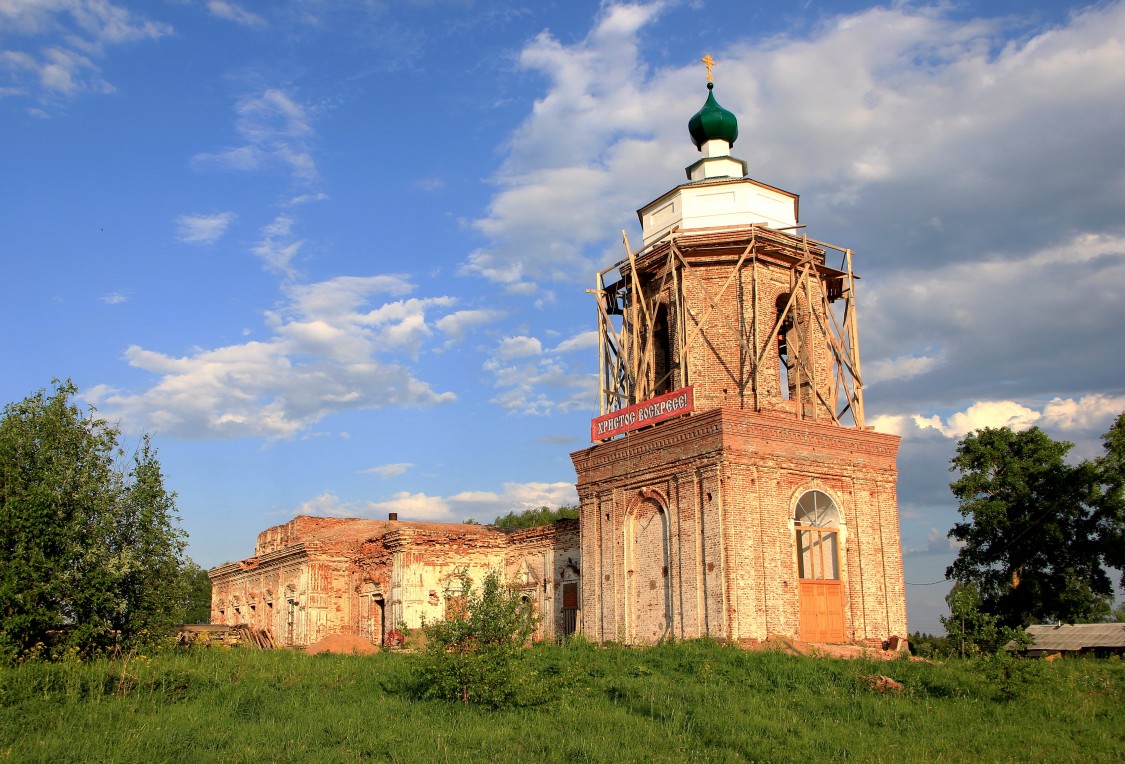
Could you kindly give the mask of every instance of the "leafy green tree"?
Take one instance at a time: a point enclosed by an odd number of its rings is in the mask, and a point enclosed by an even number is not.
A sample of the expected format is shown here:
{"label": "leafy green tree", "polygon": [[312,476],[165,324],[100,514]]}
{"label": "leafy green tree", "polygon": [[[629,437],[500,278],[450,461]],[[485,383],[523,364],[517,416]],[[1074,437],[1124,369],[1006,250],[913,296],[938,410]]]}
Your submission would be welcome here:
{"label": "leafy green tree", "polygon": [[509,705],[516,700],[527,677],[520,672],[518,660],[534,629],[536,620],[531,610],[520,598],[518,592],[509,589],[498,571],[489,571],[477,590],[466,570],[459,572],[460,592],[446,596],[446,619],[422,624],[426,638],[421,679],[424,696],[468,704],[473,703],[497,708]]}
{"label": "leafy green tree", "polygon": [[147,436],[131,460],[125,460],[118,430],[71,401],[78,391],[72,383],[56,383],[53,394],[42,391],[5,407],[0,422],[0,659],[12,660],[35,655],[51,656],[72,649],[87,655],[121,644],[127,646],[155,638],[182,605],[183,532],[179,529],[173,494],[166,490],[160,466]]}
{"label": "leafy green tree", "polygon": [[183,597],[182,605],[176,620],[186,624],[205,624],[210,622],[212,591],[212,585],[206,570],[201,567],[193,561],[188,560],[181,570]]}
{"label": "leafy green tree", "polygon": [[496,518],[494,525],[503,528],[528,528],[553,524],[561,519],[579,519],[579,508],[572,505],[562,505],[555,509],[551,509],[546,506],[531,508],[517,514],[513,511],[503,516]]}
{"label": "leafy green tree", "polygon": [[1088,461],[1072,466],[1064,459],[1074,444],[1054,440],[1037,428],[1018,433],[1006,428],[986,428],[970,434],[960,442],[950,468],[961,474],[949,487],[960,502],[959,511],[965,521],[957,523],[948,535],[962,543],[959,554],[945,574],[961,583],[975,585],[980,597],[979,610],[997,618],[1001,626],[1022,627],[1034,622],[1087,620],[1107,612],[1113,589],[1105,567],[1112,565],[1121,548],[1112,541],[1120,538],[1120,517],[1114,517],[1105,497],[1104,479],[1107,469]]}
{"label": "leafy green tree", "polygon": [[[1125,412],[1117,417],[1109,430],[1103,435],[1104,454],[1096,460],[1095,466],[1101,486],[1101,492],[1096,504],[1095,519],[1095,532],[1106,547],[1105,560],[1115,569],[1125,571]],[[1125,575],[1121,585],[1125,588]]]}
{"label": "leafy green tree", "polygon": [[982,601],[976,584],[957,582],[945,598],[950,610],[950,616],[941,616],[941,621],[946,630],[951,652],[962,657],[974,657],[986,654],[994,654],[1011,641],[1024,642],[1026,634],[1022,629],[1002,626],[998,617],[981,610]]}

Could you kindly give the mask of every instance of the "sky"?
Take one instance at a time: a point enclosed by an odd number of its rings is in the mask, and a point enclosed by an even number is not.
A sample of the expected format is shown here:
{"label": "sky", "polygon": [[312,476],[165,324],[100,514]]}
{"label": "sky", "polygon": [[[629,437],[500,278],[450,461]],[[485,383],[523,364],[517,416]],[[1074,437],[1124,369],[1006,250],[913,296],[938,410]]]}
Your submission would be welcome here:
{"label": "sky", "polygon": [[252,555],[257,532],[298,514],[489,521],[508,511],[577,501],[569,453],[585,446],[597,402],[594,272],[622,258],[621,229],[639,242],[635,210],[683,181],[683,168],[698,159],[685,125],[706,98],[703,54],[715,58],[716,98],[740,120],[735,151],[756,179],[801,195],[801,221],[811,237],[854,249],[868,423],[901,436],[899,498],[910,629],[940,632],[945,570],[957,551],[945,534],[958,518],[948,466],[959,438],[983,426],[1037,427],[1075,444],[1074,458],[1095,457],[1113,417],[1125,409],[1125,96],[1125,2],[805,2],[801,3],[416,0],[298,0],[238,3],[221,0],[0,0],[0,401],[14,401],[69,377],[101,415],[121,426],[128,449],[151,432],[195,560],[206,567]]}

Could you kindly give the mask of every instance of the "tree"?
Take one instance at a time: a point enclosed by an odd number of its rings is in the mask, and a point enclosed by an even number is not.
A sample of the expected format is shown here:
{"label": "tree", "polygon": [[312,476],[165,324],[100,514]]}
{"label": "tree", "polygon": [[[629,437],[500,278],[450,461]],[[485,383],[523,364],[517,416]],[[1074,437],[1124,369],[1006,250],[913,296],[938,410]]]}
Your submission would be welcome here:
{"label": "tree", "polygon": [[940,616],[941,621],[946,630],[951,650],[963,658],[995,653],[1014,639],[1026,634],[1023,630],[1001,626],[997,616],[981,611],[981,597],[975,584],[957,582],[945,598],[950,610],[950,616]]}
{"label": "tree", "polygon": [[[1096,505],[1095,518],[1095,531],[1106,547],[1106,561],[1115,569],[1125,571],[1125,412],[1117,417],[1109,430],[1103,435],[1104,454],[1096,460],[1095,466],[1101,486],[1101,492]],[[1125,574],[1121,584],[1125,588]]]}
{"label": "tree", "polygon": [[0,423],[0,659],[17,660],[30,655],[56,655],[73,648],[85,656],[121,644],[127,646],[153,639],[182,606],[184,532],[179,529],[173,494],[166,490],[162,471],[147,435],[131,460],[126,461],[117,429],[71,401],[78,391],[72,382],[56,383],[53,395],[42,390],[4,408]]}
{"label": "tree", "polygon": [[528,509],[518,514],[512,511],[502,517],[497,517],[494,524],[498,527],[505,528],[525,528],[549,525],[554,523],[561,519],[579,519],[579,508],[572,505],[563,505],[553,510],[545,506]]}
{"label": "tree", "polygon": [[[945,574],[961,583],[974,585],[979,593],[981,611],[998,618],[1000,626],[1023,627],[1033,622],[1080,621],[1107,614],[1113,591],[1106,567],[1112,565],[1121,548],[1112,542],[1121,536],[1120,516],[1115,517],[1107,503],[1104,479],[1109,469],[1088,460],[1072,467],[1064,459],[1074,444],[1054,440],[1037,428],[1018,433],[1006,428],[984,428],[961,440],[950,467],[961,474],[950,486],[965,522],[957,523],[948,535],[964,545]],[[1111,450],[1107,433],[1107,452]]]}
{"label": "tree", "polygon": [[528,605],[520,600],[519,594],[506,586],[500,573],[493,570],[484,575],[478,592],[465,569],[459,572],[460,592],[446,596],[446,619],[422,624],[426,638],[421,676],[423,695],[465,704],[473,703],[497,707],[508,705],[516,698],[521,684],[517,671],[516,661],[535,628],[535,617]]}
{"label": "tree", "polygon": [[183,597],[182,605],[176,620],[185,624],[205,624],[210,622],[212,594],[212,585],[207,571],[189,559],[181,570]]}

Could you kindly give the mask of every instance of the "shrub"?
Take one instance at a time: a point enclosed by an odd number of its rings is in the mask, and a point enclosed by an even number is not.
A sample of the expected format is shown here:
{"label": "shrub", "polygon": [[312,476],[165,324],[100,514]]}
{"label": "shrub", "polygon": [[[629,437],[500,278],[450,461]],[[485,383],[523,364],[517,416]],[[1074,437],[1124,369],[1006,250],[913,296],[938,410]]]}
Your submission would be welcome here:
{"label": "shrub", "polygon": [[420,681],[423,696],[467,704],[474,703],[496,708],[513,704],[529,679],[519,660],[535,625],[535,616],[517,594],[508,588],[499,572],[491,571],[484,576],[477,591],[466,570],[458,574],[462,591],[456,598],[446,595],[446,619],[422,624],[426,640]]}

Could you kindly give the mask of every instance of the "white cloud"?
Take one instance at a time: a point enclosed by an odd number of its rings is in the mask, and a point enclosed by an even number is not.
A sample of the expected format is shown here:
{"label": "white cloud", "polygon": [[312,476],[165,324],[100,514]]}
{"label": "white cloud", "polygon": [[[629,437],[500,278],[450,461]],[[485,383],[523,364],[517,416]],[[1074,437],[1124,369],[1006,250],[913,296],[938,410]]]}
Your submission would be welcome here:
{"label": "white cloud", "polygon": [[555,507],[563,505],[576,505],[578,501],[575,485],[568,482],[506,482],[500,491],[465,490],[447,497],[430,495],[424,492],[403,491],[394,494],[388,499],[376,501],[344,501],[332,493],[325,493],[304,502],[294,510],[294,514],[303,514],[340,517],[385,518],[389,512],[396,512],[401,520],[428,521],[455,521],[471,518],[488,525],[498,517],[513,511],[518,512],[541,506]]}
{"label": "white cloud", "polygon": [[553,350],[544,350],[539,338],[526,336],[504,337],[482,367],[494,377],[494,386],[501,390],[491,401],[512,413],[543,415],[558,411],[590,409],[596,406],[597,380],[590,365],[592,361],[587,353],[568,358],[570,351],[588,342],[587,331],[562,342]]}
{"label": "white cloud", "polygon": [[859,293],[865,383],[879,382],[867,403],[897,398],[897,409],[910,405],[949,406],[965,400],[992,398],[1001,386],[1004,398],[1047,398],[1064,392],[1081,395],[1098,390],[1122,390],[1117,358],[1104,350],[1119,343],[1118,328],[1125,320],[1125,235],[1080,234],[1066,241],[1006,257],[997,252],[981,251],[978,261],[906,265],[871,280]]}
{"label": "white cloud", "polygon": [[306,183],[314,182],[319,175],[309,144],[314,135],[309,108],[295,100],[293,96],[279,88],[267,88],[260,93],[241,98],[236,105],[236,130],[245,143],[216,152],[201,152],[192,159],[197,166],[239,171],[256,171],[279,167],[286,169],[294,179]]}
{"label": "white cloud", "polygon": [[919,416],[914,417],[915,424],[920,428],[932,428],[951,438],[959,438],[977,429],[1008,427],[1017,431],[1027,429],[1035,425],[1042,416],[1041,413],[1013,401],[979,401],[964,411],[955,413],[948,417],[944,424],[938,415],[927,418]]}
{"label": "white cloud", "polygon": [[877,431],[907,436],[920,432],[935,431],[949,439],[959,439],[971,432],[981,429],[1007,427],[1020,432],[1036,425],[1048,431],[1064,434],[1076,433],[1082,436],[1096,437],[1109,427],[1117,415],[1125,411],[1125,395],[1111,395],[1096,393],[1076,398],[1056,397],[1044,402],[1004,400],[978,401],[945,417],[936,414],[928,415],[884,414],[873,418],[870,423]]}
{"label": "white cloud", "polygon": [[379,465],[359,471],[364,474],[377,474],[384,478],[389,478],[398,476],[403,474],[416,465],[410,463],[391,463],[389,464]]}
{"label": "white cloud", "polygon": [[963,544],[953,539],[948,537],[946,533],[930,526],[927,536],[927,542],[925,547],[917,548],[909,548],[904,551],[904,555],[909,556],[952,556],[957,554]]}
{"label": "white cloud", "polygon": [[266,24],[266,20],[261,16],[245,9],[239,5],[221,0],[209,0],[206,7],[214,16],[248,26],[262,26]]}
{"label": "white cloud", "polygon": [[454,344],[462,341],[466,335],[470,331],[497,321],[506,316],[502,311],[487,309],[471,309],[453,312],[438,320],[435,325],[448,339],[447,344]]}
{"label": "white cloud", "polygon": [[177,238],[184,242],[193,244],[210,245],[216,242],[224,235],[236,216],[233,212],[221,212],[210,214],[195,214],[181,215],[176,219],[177,231]]}
{"label": "white cloud", "polygon": [[400,362],[399,355],[416,355],[428,334],[427,309],[438,310],[452,303],[452,299],[440,297],[373,304],[380,296],[401,294],[411,289],[410,283],[399,276],[341,277],[318,283],[287,286],[284,291],[286,303],[265,315],[271,334],[266,340],[199,350],[178,357],[132,345],[125,354],[129,364],[159,377],[150,388],[137,394],[99,386],[90,390],[87,397],[108,418],[121,420],[130,430],[148,430],[191,438],[263,437],[271,440],[292,438],[332,413],[384,407],[427,407],[455,401],[453,392],[437,392]]}
{"label": "white cloud", "polygon": [[[41,101],[70,98],[81,93],[113,93],[114,87],[103,78],[95,60],[104,56],[107,46],[163,37],[173,32],[170,25],[142,18],[120,5],[104,0],[6,0],[0,3],[0,32],[13,47],[0,50],[0,71],[7,69],[15,84],[4,89],[8,95],[38,94]],[[20,47],[15,38],[24,38],[26,44]]]}
{"label": "white cloud", "polygon": [[926,373],[933,369],[940,361],[937,357],[921,355],[919,356],[902,356],[891,359],[879,359],[866,365],[863,369],[863,379],[865,386],[888,380],[903,380],[912,378]]}
{"label": "white cloud", "polygon": [[539,356],[542,352],[542,347],[540,342],[537,338],[525,336],[504,337],[499,344],[494,356],[498,360],[504,361],[531,356]]}
{"label": "white cloud", "polygon": [[370,516],[384,516],[391,512],[398,513],[400,520],[433,521],[446,521],[454,519],[447,501],[440,497],[430,496],[422,492],[412,493],[404,491],[396,494],[389,500],[371,503],[370,507],[372,511]]}
{"label": "white cloud", "polygon": [[1099,432],[1106,431],[1117,415],[1125,411],[1125,395],[1090,394],[1077,400],[1070,398],[1065,399],[1056,397],[1047,403],[1043,409],[1044,423],[1048,426],[1063,432],[1078,431],[1095,431]]}
{"label": "white cloud", "polygon": [[501,491],[463,491],[445,498],[452,513],[460,518],[471,517],[479,522],[490,523],[496,518],[513,511],[518,512],[541,506],[553,507],[578,503],[576,489],[573,483],[565,482],[505,482]]}
{"label": "white cloud", "polygon": [[367,511],[368,503],[364,502],[342,502],[339,497],[329,492],[326,492],[304,502],[293,510],[293,515],[305,515],[335,517],[354,517],[361,516]]}
{"label": "white cloud", "polygon": [[878,432],[902,436],[906,433],[911,420],[906,415],[879,415],[867,421],[866,424]]}
{"label": "white cloud", "polygon": [[128,295],[121,292],[112,292],[101,297],[100,300],[104,303],[111,305],[123,304],[129,300]]}
{"label": "white cloud", "polygon": [[554,348],[554,352],[559,353],[584,352],[592,351],[597,349],[599,344],[598,335],[597,331],[591,330],[574,336],[560,343]]}
{"label": "white cloud", "polygon": [[[1063,26],[1022,37],[1011,19],[959,21],[946,6],[926,7],[898,4],[827,18],[807,36],[747,37],[713,53],[718,61],[716,97],[738,115],[743,136],[734,152],[750,161],[752,176],[802,192],[802,211],[821,229],[862,237],[861,268],[902,263],[907,254],[923,269],[976,257],[983,250],[1012,255],[1083,232],[1092,224],[1121,229],[1125,183],[1118,130],[1124,119],[1119,93],[1125,92],[1125,3],[1109,3],[1078,12]],[[498,187],[484,216],[473,223],[488,242],[468,256],[462,270],[511,286],[547,279],[575,280],[620,257],[619,229],[637,230],[630,210],[662,193],[696,156],[683,126],[704,96],[698,63],[649,70],[641,58],[643,29],[662,11],[662,4],[608,5],[587,37],[569,45],[543,32],[520,51],[520,67],[546,76],[550,84],[506,144],[506,158],[493,180]],[[923,374],[925,369],[900,363],[874,372]],[[949,359],[912,350],[894,358]]]}
{"label": "white cloud", "polygon": [[508,142],[508,156],[494,179],[500,189],[491,202],[486,216],[473,222],[477,229],[488,237],[490,243],[471,254],[463,269],[505,285],[545,278],[568,281],[587,276],[601,256],[584,251],[591,244],[600,250],[615,239],[613,232],[627,222],[637,187],[652,186],[660,178],[675,177],[675,167],[648,136],[659,122],[653,119],[665,97],[647,79],[644,65],[640,61],[637,32],[659,14],[662,4],[608,6],[589,36],[569,48],[544,31],[520,52],[520,66],[549,77],[552,85]]}
{"label": "white cloud", "polygon": [[261,229],[261,239],[252,249],[253,253],[262,260],[269,269],[288,278],[296,277],[296,271],[291,263],[299,252],[304,243],[302,239],[291,238],[291,231],[296,219],[286,214],[281,214]]}
{"label": "white cloud", "polygon": [[301,194],[286,201],[286,206],[297,206],[310,203],[327,200],[330,198],[328,194],[321,192]]}

